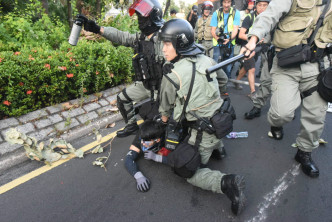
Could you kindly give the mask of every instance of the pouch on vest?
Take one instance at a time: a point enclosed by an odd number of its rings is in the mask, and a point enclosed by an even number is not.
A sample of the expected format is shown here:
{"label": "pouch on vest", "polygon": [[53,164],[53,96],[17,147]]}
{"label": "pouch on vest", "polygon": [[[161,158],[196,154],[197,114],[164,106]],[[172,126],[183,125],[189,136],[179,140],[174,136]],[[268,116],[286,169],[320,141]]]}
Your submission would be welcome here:
{"label": "pouch on vest", "polygon": [[176,174],[184,178],[191,178],[199,167],[201,163],[201,157],[199,152],[197,148],[187,142],[187,138],[186,140],[182,142],[177,146],[175,150],[168,155],[168,162],[171,167]]}
{"label": "pouch on vest", "polygon": [[226,97],[223,104],[220,109],[211,119],[211,121],[215,130],[215,134],[218,139],[220,139],[224,137],[232,131],[233,131],[233,122],[236,118],[235,111],[231,104],[230,103],[230,99]]}
{"label": "pouch on vest", "polygon": [[328,67],[330,68],[324,70],[319,74],[318,79],[318,86],[317,90],[319,94],[324,100],[328,102],[332,102],[332,67]]}
{"label": "pouch on vest", "polygon": [[296,45],[287,49],[285,49],[277,53],[278,62],[278,66],[282,67],[283,68],[287,68],[297,66],[301,64],[305,63],[311,60],[311,50],[309,45],[303,44],[299,44],[301,45]]}

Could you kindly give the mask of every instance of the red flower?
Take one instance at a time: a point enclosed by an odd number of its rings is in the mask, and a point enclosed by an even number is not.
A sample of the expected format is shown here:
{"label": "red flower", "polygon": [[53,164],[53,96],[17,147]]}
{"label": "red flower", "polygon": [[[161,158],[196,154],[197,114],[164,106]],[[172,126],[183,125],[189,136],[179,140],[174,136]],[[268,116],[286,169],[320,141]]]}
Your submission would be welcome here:
{"label": "red flower", "polygon": [[2,62],[2,58],[0,58],[0,62]]}
{"label": "red flower", "polygon": [[96,71],[96,75],[100,74],[98,73],[100,72]]}
{"label": "red flower", "polygon": [[50,69],[50,64],[45,64],[44,68],[45,67],[49,69]]}
{"label": "red flower", "polygon": [[18,55],[22,54],[20,53],[22,52],[16,52],[13,54]]}
{"label": "red flower", "polygon": [[34,91],[30,90],[29,90],[25,93],[28,95],[29,95]]}
{"label": "red flower", "polygon": [[75,75],[71,73],[66,75],[68,77],[66,78],[71,78]]}
{"label": "red flower", "polygon": [[6,100],[6,101],[3,102],[4,105],[10,106],[11,102],[10,102]]}
{"label": "red flower", "polygon": [[74,65],[77,67],[80,65],[78,64]]}
{"label": "red flower", "polygon": [[22,82],[20,82],[19,85],[22,86],[25,84]]}

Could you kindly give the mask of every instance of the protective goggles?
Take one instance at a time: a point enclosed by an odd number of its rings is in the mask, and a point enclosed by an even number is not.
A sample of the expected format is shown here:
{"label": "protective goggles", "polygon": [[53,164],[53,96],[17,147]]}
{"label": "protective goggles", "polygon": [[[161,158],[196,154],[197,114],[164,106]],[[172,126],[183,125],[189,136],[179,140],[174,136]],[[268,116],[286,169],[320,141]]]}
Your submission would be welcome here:
{"label": "protective goggles", "polygon": [[145,147],[151,147],[156,141],[157,143],[157,139],[156,139],[152,141],[150,140],[146,141],[142,139],[141,140],[141,144],[145,143],[144,144],[147,146]]}
{"label": "protective goggles", "polygon": [[128,11],[130,16],[132,16],[135,12],[136,11],[142,15],[144,17],[150,16],[149,15],[152,10],[154,6],[154,4],[149,0],[137,0],[129,7]]}

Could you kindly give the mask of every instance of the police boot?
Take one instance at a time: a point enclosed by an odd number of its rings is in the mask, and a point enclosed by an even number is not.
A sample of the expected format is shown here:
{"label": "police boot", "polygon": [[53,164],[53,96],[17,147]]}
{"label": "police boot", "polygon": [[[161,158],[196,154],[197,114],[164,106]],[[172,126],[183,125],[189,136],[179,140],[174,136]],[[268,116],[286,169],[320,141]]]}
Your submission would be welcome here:
{"label": "police boot", "polygon": [[283,127],[275,127],[271,126],[271,130],[268,135],[273,138],[277,140],[281,140],[283,137]]}
{"label": "police boot", "polygon": [[309,152],[305,152],[299,149],[298,150],[295,156],[295,160],[301,164],[302,171],[307,175],[314,178],[319,176],[319,169],[311,158],[311,153]]}
{"label": "police boot", "polygon": [[245,119],[252,119],[256,117],[259,117],[261,113],[261,109],[254,106],[250,111],[245,113]]}
{"label": "police boot", "polygon": [[245,187],[244,177],[239,175],[231,174],[230,175],[226,175],[222,177],[221,182],[221,190],[231,201],[231,207],[232,211],[235,215],[239,215],[242,211],[245,206],[246,200],[245,196],[243,192]]}
{"label": "police boot", "polygon": [[122,138],[122,137],[126,137],[132,134],[138,130],[139,128],[137,124],[138,123],[134,123],[126,125],[126,127],[122,130],[117,131],[117,137]]}
{"label": "police boot", "polygon": [[226,155],[226,152],[224,147],[219,148],[221,149],[214,149],[211,155],[211,158],[218,160],[219,160],[223,159]]}

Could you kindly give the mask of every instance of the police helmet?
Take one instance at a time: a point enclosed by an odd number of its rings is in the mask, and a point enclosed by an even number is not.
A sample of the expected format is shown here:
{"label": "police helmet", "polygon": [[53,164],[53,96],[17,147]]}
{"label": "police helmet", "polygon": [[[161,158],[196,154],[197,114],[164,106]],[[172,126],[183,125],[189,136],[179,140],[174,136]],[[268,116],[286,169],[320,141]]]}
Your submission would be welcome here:
{"label": "police helmet", "polygon": [[206,10],[204,9],[212,10],[213,8],[213,3],[210,1],[206,1],[202,4],[201,8],[202,6],[202,11]]}
{"label": "police helmet", "polygon": [[164,24],[164,20],[162,18],[162,8],[158,0],[135,0],[128,10],[130,16],[131,16],[136,12],[140,14],[140,16],[145,17],[149,17],[150,21],[155,25],[159,27],[160,27]]}
{"label": "police helmet", "polygon": [[195,44],[194,37],[194,31],[192,27],[189,22],[183,19],[172,19],[165,23],[165,24],[162,28],[159,34],[161,41],[167,42],[171,42],[177,53],[180,55],[186,56],[195,55],[203,53],[203,51],[199,46]]}

